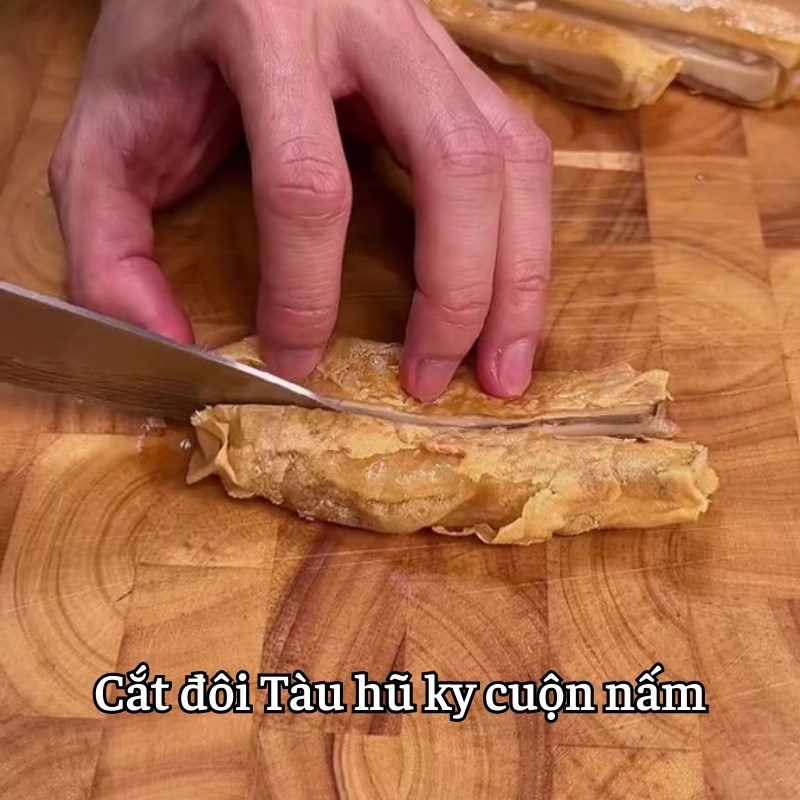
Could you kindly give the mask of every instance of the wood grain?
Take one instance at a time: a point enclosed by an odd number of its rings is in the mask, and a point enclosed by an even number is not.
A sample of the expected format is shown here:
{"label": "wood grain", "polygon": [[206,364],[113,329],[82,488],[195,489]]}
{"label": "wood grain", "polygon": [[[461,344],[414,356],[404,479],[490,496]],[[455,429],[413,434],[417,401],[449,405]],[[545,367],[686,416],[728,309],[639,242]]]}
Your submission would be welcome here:
{"label": "wood grain", "polygon": [[[676,415],[686,436],[707,443],[722,485],[708,516],[682,529],[598,533],[519,550],[426,535],[388,537],[305,521],[258,501],[232,502],[216,483],[184,486],[188,430],[91,405],[0,386],[0,797],[7,798],[415,798],[671,798],[693,800],[797,797],[800,792],[798,665],[800,649],[800,172],[792,153],[800,119],[797,106],[770,113],[745,111],[677,89],[641,113],[613,114],[564,103],[530,84],[523,74],[479,61],[550,134],[556,146],[555,253],[546,340],[536,358],[543,367],[569,369],[619,361],[671,370]],[[553,725],[536,715],[493,715],[476,705],[462,724],[436,715],[271,715],[257,707],[253,715],[101,715],[91,702],[92,683],[103,671],[132,669],[141,659],[179,683],[189,670],[305,671],[312,679],[344,680],[360,668],[381,679],[391,670],[436,671],[444,678],[538,680],[548,668],[574,680],[631,679],[658,660],[672,679],[704,680],[711,712],[703,715],[564,715]],[[64,289],[63,253],[45,177],[49,155],[68,110],[97,3],[5,0],[0,15],[0,278],[56,295]],[[247,158],[238,151],[204,190],[157,217],[158,258],[189,311],[200,342],[217,345],[251,331],[258,270]],[[340,330],[386,340],[401,339],[412,292],[413,215],[403,182],[374,151],[348,146],[357,197],[345,260]]]}

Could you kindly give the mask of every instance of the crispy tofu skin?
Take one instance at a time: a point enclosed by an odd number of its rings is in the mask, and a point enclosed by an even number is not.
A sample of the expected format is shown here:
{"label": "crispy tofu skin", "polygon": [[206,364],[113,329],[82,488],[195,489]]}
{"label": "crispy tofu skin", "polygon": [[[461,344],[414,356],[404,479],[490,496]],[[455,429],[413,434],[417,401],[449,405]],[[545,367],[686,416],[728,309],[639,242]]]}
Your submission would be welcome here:
{"label": "crispy tofu skin", "polygon": [[[400,346],[340,336],[330,346],[322,363],[304,383],[317,393],[402,413],[394,421],[416,422],[417,415],[426,424],[457,421],[461,427],[490,427],[494,425],[537,425],[551,432],[568,433],[576,430],[604,433],[669,436],[675,428],[663,415],[670,396],[667,390],[668,373],[655,369],[640,374],[625,364],[617,364],[586,372],[536,372],[527,391],[520,398],[505,400],[486,395],[479,386],[472,371],[466,367],[459,370],[448,390],[434,402],[422,403],[403,392],[399,375]],[[259,356],[255,337],[250,337],[216,352],[255,368],[265,368]]]}
{"label": "crispy tofu skin", "polygon": [[304,517],[388,533],[408,533],[429,527],[441,533],[476,534],[482,541],[497,544],[525,544],[606,527],[627,528],[655,527],[696,520],[706,509],[717,478],[707,465],[705,447],[656,440],[640,441],[607,437],[551,437],[527,429],[447,430],[396,424],[377,418],[293,407],[218,406],[198,412],[193,419],[200,446],[193,456],[188,477],[190,484],[216,473],[231,496],[241,498],[261,496]]}
{"label": "crispy tofu skin", "polygon": [[[409,424],[363,415],[285,406],[215,406],[196,413],[192,420],[200,443],[192,458],[188,476],[190,484],[216,474],[233,498],[263,497],[304,517],[388,533],[407,533],[430,527],[442,534],[474,534],[488,543],[528,544],[559,535],[571,535],[594,529],[655,527],[696,520],[706,509],[718,482],[701,445],[606,436],[557,435],[534,424],[517,427],[444,428],[429,424],[439,414],[470,411],[469,419],[490,407],[491,415],[571,412],[585,420],[610,408],[639,407],[666,398],[666,372],[640,373],[627,368],[539,376],[517,406],[483,396],[468,373],[461,373],[449,393],[434,404],[416,404],[420,424]],[[306,385],[322,392],[414,407],[402,392],[396,372],[398,347],[353,339],[339,339]],[[221,351],[255,367],[259,364],[252,339]]]}
{"label": "crispy tofu skin", "polygon": [[615,27],[587,20],[576,19],[560,13],[528,5],[520,8],[495,7],[482,0],[428,0],[429,8],[460,44],[488,55],[500,62],[524,66],[542,83],[571,100],[617,110],[630,109],[655,102],[678,74],[681,62]]}
{"label": "crispy tofu skin", "polygon": [[[679,81],[691,88],[740,104],[760,108],[773,108],[786,102],[795,96],[800,86],[800,15],[759,0],[540,0],[536,6],[588,23],[610,24],[640,39],[648,45],[682,62]],[[501,0],[506,8],[525,8],[525,2]]]}
{"label": "crispy tofu skin", "polygon": [[[695,40],[727,46],[729,52],[739,52],[768,57],[788,70],[800,66],[800,15],[760,0],[540,0],[539,7],[580,11],[596,20],[612,21],[627,29],[639,26],[666,33],[680,33]],[[525,5],[525,0],[503,0],[512,5]]]}
{"label": "crispy tofu skin", "polygon": [[797,97],[800,90],[800,15],[756,0],[535,0],[429,0],[429,5],[458,42],[505,62],[527,65],[539,81],[570,99],[611,108],[631,108],[655,101],[674,78],[693,89],[739,104],[764,109],[773,108]]}

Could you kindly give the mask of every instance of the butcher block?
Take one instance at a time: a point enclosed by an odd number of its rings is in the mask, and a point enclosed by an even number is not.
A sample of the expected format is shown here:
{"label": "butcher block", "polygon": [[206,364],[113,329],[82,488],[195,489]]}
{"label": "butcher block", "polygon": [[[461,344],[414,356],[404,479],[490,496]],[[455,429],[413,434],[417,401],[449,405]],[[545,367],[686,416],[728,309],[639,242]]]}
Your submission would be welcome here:
{"label": "butcher block", "polygon": [[[526,547],[504,547],[430,534],[382,535],[305,520],[261,500],[230,500],[216,480],[188,487],[184,478],[194,442],[190,426],[0,384],[0,798],[15,798],[170,798],[552,798],[789,799],[800,795],[800,445],[800,104],[769,112],[744,110],[676,89],[640,113],[603,112],[560,102],[513,69],[485,67],[546,130],[555,146],[555,245],[546,339],[537,356],[537,369],[572,370],[618,363],[669,370],[680,437],[706,444],[720,483],[709,511],[697,524],[645,531],[601,531]],[[64,296],[65,258],[46,178],[48,158],[67,114],[98,7],[84,0],[6,0],[0,4],[0,279],[55,296]],[[238,152],[200,193],[157,216],[158,258],[191,316],[198,342],[217,347],[252,333],[258,269],[246,153]],[[399,176],[379,150],[348,145],[356,199],[345,262],[339,332],[384,341],[401,341],[412,292],[413,213]],[[594,686],[597,711],[586,713],[490,713],[478,695],[462,722],[444,713],[357,713],[352,710],[354,671],[383,682],[392,673],[407,675],[421,707],[426,671],[446,681],[541,681],[548,673]],[[664,667],[658,679],[703,683],[706,711],[689,713],[611,713],[602,709],[604,681],[632,681],[655,665]],[[174,684],[167,713],[101,713],[92,691],[100,675],[131,672],[142,663]],[[301,673],[311,681],[343,682],[348,709],[336,714],[267,712],[256,676]],[[177,689],[190,672],[248,674],[252,712],[189,714],[176,706]]]}

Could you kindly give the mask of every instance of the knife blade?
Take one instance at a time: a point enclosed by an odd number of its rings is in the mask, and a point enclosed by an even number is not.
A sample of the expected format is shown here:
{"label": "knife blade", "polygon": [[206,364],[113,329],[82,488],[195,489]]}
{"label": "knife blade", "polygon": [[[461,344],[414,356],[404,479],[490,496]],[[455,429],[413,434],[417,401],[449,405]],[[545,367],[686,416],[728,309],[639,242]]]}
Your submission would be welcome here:
{"label": "knife blade", "polygon": [[0,380],[35,389],[96,399],[122,407],[171,418],[186,419],[196,410],[213,404],[289,404],[312,408],[342,409],[348,402],[323,396],[278,377],[196,348],[185,346],[144,330],[48,296],[41,295],[0,281]]}

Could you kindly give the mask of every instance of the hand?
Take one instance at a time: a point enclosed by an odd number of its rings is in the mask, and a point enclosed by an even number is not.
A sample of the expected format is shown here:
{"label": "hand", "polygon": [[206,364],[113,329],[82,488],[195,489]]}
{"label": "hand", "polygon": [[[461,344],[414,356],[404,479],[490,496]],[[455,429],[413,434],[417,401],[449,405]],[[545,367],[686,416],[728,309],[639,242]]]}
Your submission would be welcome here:
{"label": "hand", "polygon": [[250,148],[261,268],[257,326],[264,358],[272,370],[290,379],[303,379],[319,362],[337,316],[342,258],[352,193],[332,101],[358,95],[366,101],[394,154],[411,171],[417,222],[415,273],[417,279],[401,369],[405,389],[425,400],[443,392],[461,360],[477,340],[479,380],[487,391],[503,397],[520,393],[528,383],[535,347],[541,331],[549,263],[551,156],[548,138],[457,47],[418,0],[105,0],[90,46],[74,107],[52,160],[50,180],[67,248],[71,297],[80,304],[186,343],[193,341],[190,323],[154,259],[152,211],[178,200],[207,178],[244,130]]}

